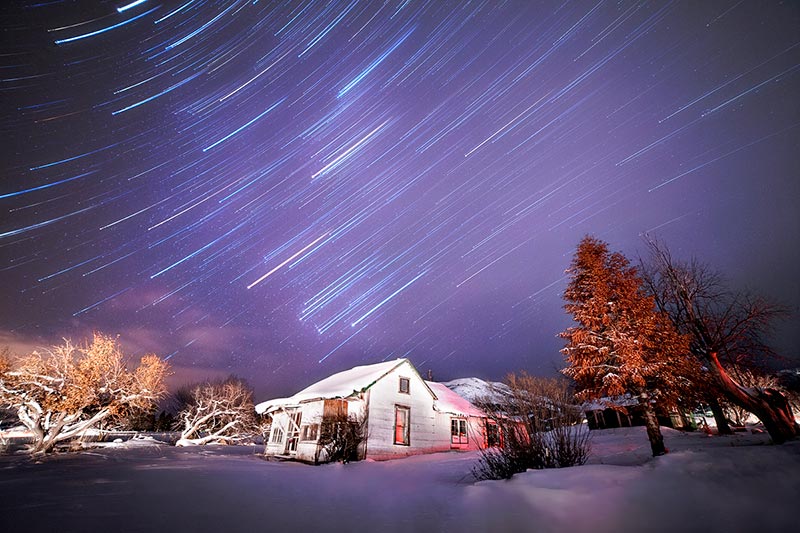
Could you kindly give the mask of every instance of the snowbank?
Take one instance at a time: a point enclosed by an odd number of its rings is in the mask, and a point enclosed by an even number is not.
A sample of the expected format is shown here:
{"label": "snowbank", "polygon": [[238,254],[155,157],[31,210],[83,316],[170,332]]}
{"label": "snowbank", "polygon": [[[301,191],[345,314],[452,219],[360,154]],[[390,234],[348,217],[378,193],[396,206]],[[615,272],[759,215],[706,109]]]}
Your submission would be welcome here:
{"label": "snowbank", "polygon": [[266,461],[258,453],[262,447],[220,446],[181,448],[158,446],[111,448],[48,457],[39,465],[18,457],[0,457],[0,527],[3,531],[50,532],[57,522],[59,531],[90,531],[112,529],[116,531],[328,531],[433,532],[446,531],[497,532],[784,531],[797,530],[796,503],[800,494],[800,441],[773,447],[765,435],[707,436],[701,433],[684,434],[664,428],[669,455],[652,459],[643,427],[593,431],[593,455],[587,465],[567,469],[525,472],[508,481],[475,482],[470,472],[478,456],[474,453],[441,453],[391,461],[311,466],[289,462]]}
{"label": "snowbank", "polygon": [[649,457],[649,447],[643,428],[625,428],[595,432],[593,457],[588,465],[559,470],[529,471],[506,482],[481,482],[467,490],[470,505],[516,509],[512,517],[496,513],[474,516],[478,531],[529,531],[520,519],[524,516],[541,532],[580,531],[607,532],[632,531],[672,532],[677,531],[779,531],[798,530],[794,507],[800,494],[800,441],[781,446],[764,445],[767,440],[763,435],[738,435],[730,437],[705,437],[698,433],[686,434],[662,428],[671,453],[655,459]]}

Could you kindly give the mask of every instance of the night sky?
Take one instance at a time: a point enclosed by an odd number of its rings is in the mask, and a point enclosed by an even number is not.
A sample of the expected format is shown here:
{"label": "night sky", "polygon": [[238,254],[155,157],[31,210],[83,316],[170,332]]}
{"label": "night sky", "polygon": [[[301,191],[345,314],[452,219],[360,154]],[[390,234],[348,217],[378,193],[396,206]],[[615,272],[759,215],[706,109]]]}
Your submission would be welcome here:
{"label": "night sky", "polygon": [[[152,351],[169,358],[181,380],[235,373],[249,379],[259,398],[290,393],[342,369],[403,356],[441,380],[473,375],[495,379],[514,369],[549,375],[563,363],[557,334],[571,322],[563,310],[564,272],[582,235],[593,234],[633,258],[644,251],[643,232],[665,239],[677,257],[697,256],[725,273],[733,286],[749,288],[799,309],[800,4],[793,2],[533,2],[399,1],[283,2],[240,0],[2,2],[0,232],[0,342],[19,351],[101,331],[117,335],[133,355]],[[798,360],[800,331],[796,314],[781,325],[773,340],[781,355]]]}

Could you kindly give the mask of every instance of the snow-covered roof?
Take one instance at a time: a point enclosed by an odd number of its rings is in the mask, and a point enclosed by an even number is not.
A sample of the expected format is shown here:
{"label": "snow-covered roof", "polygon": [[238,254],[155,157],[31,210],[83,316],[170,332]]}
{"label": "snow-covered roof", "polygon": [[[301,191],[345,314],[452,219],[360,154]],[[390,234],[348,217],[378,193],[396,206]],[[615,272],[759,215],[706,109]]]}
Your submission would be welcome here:
{"label": "snow-covered roof", "polygon": [[[281,407],[296,406],[304,402],[323,399],[347,398],[358,394],[367,390],[377,381],[400,365],[407,362],[407,359],[402,358],[375,364],[360,366],[337,373],[307,387],[291,397],[274,399],[263,402],[256,405],[256,411],[261,414],[273,411]],[[413,365],[408,365],[413,369]]]}
{"label": "snow-covered roof", "polygon": [[461,378],[442,383],[444,385],[459,396],[473,403],[482,403],[486,402],[490,403],[501,404],[507,396],[511,394],[509,387],[505,384],[498,382],[490,382],[474,377]]}
{"label": "snow-covered roof", "polygon": [[449,389],[445,384],[441,383],[426,381],[427,386],[435,393],[437,399],[434,403],[434,408],[438,411],[462,416],[483,417],[487,416],[484,412],[476,407],[466,399]]}
{"label": "snow-covered roof", "polygon": [[623,407],[630,407],[638,405],[640,404],[638,397],[633,397],[629,394],[611,397],[603,397],[599,399],[583,403],[581,407],[585,411],[604,410],[612,406]]}

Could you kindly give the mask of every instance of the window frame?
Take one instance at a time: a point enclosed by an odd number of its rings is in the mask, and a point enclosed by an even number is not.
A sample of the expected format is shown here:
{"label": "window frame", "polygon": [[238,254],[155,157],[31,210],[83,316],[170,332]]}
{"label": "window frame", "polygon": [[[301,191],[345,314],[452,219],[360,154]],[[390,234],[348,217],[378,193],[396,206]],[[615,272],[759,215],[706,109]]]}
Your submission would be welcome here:
{"label": "window frame", "polygon": [[292,454],[296,454],[298,445],[301,440],[301,432],[303,413],[302,409],[298,409],[288,413],[289,419],[286,429],[285,446],[285,453]]}
{"label": "window frame", "polygon": [[455,417],[451,417],[451,444],[468,444],[469,442],[467,421],[465,418]]}
{"label": "window frame", "polygon": [[[399,379],[398,388],[398,392],[402,394],[406,394],[410,395],[410,378],[401,376]],[[403,386],[405,382],[405,390],[403,390]]]}
{"label": "window frame", "polygon": [[283,428],[278,426],[273,426],[271,434],[269,444],[280,444],[283,440],[285,432],[284,432]]}
{"label": "window frame", "polygon": [[499,427],[497,423],[491,421],[487,421],[486,426],[486,447],[497,447],[501,446],[502,442],[502,438]]}
{"label": "window frame", "polygon": [[320,424],[306,424],[301,427],[300,442],[314,442],[318,440],[319,428]]}

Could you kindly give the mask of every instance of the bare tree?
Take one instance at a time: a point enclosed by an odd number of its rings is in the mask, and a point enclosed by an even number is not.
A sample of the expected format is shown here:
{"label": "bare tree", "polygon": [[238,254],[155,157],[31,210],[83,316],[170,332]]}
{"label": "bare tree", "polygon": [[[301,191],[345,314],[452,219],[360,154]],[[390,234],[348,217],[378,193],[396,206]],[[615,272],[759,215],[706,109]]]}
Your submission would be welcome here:
{"label": "bare tree", "polygon": [[270,435],[273,421],[271,413],[266,413],[260,414],[256,413],[256,433],[260,436],[263,443],[266,444]]}
{"label": "bare tree", "polygon": [[590,447],[590,435],[582,425],[582,415],[579,406],[574,403],[574,396],[566,380],[531,376],[524,373],[507,375],[508,392],[493,391],[491,400],[484,401],[477,399],[475,404],[488,414],[489,420],[487,432],[496,430],[500,445],[481,450],[478,464],[473,469],[473,474],[479,479],[506,479],[528,469],[558,468],[583,464],[587,460]]}
{"label": "bare tree", "polygon": [[739,292],[732,292],[726,289],[720,275],[695,260],[683,262],[674,259],[666,245],[654,239],[649,239],[650,259],[643,264],[644,278],[659,308],[668,314],[674,325],[683,333],[690,336],[690,352],[704,363],[708,376],[697,376],[698,381],[704,380],[711,384],[711,405],[719,426],[727,427],[716,397],[720,394],[729,402],[755,414],[762,422],[775,443],[782,443],[799,435],[800,429],[794,419],[790,405],[780,391],[771,387],[745,387],[732,376],[725,365],[753,365],[774,354],[764,340],[774,320],[788,314],[784,308],[762,298]]}
{"label": "bare tree", "polygon": [[[776,376],[750,368],[739,365],[734,365],[727,368],[737,383],[744,387],[765,389],[769,388],[778,390],[792,403],[789,393],[783,389]],[[738,426],[744,426],[751,413],[742,407],[726,401],[722,406],[725,412],[726,416]]]}
{"label": "bare tree", "polygon": [[185,405],[178,415],[177,427],[182,431],[176,446],[183,446],[213,444],[228,444],[241,441],[253,436],[258,431],[254,405],[252,397],[252,390],[244,380],[232,376],[224,381],[206,382],[193,386],[183,394]]}
{"label": "bare tree", "polygon": [[154,355],[145,355],[136,369],[131,371],[116,339],[100,333],[95,333],[91,342],[77,347],[66,339],[63,344],[41,352],[35,351],[13,363],[6,362],[0,370],[0,402],[17,410],[18,418],[33,435],[34,441],[29,449],[33,454],[50,452],[57,444],[80,437],[106,419],[134,411],[152,409],[165,391],[164,379],[169,371],[168,363]]}
{"label": "bare tree", "polygon": [[[0,428],[13,424],[19,421],[15,411],[11,409],[0,400]],[[11,368],[12,355],[9,347],[5,346],[0,351],[0,380],[2,380],[2,376]],[[0,433],[0,445],[5,445],[6,443],[3,439],[2,435]],[[0,398],[2,398],[2,394],[0,391]]]}

